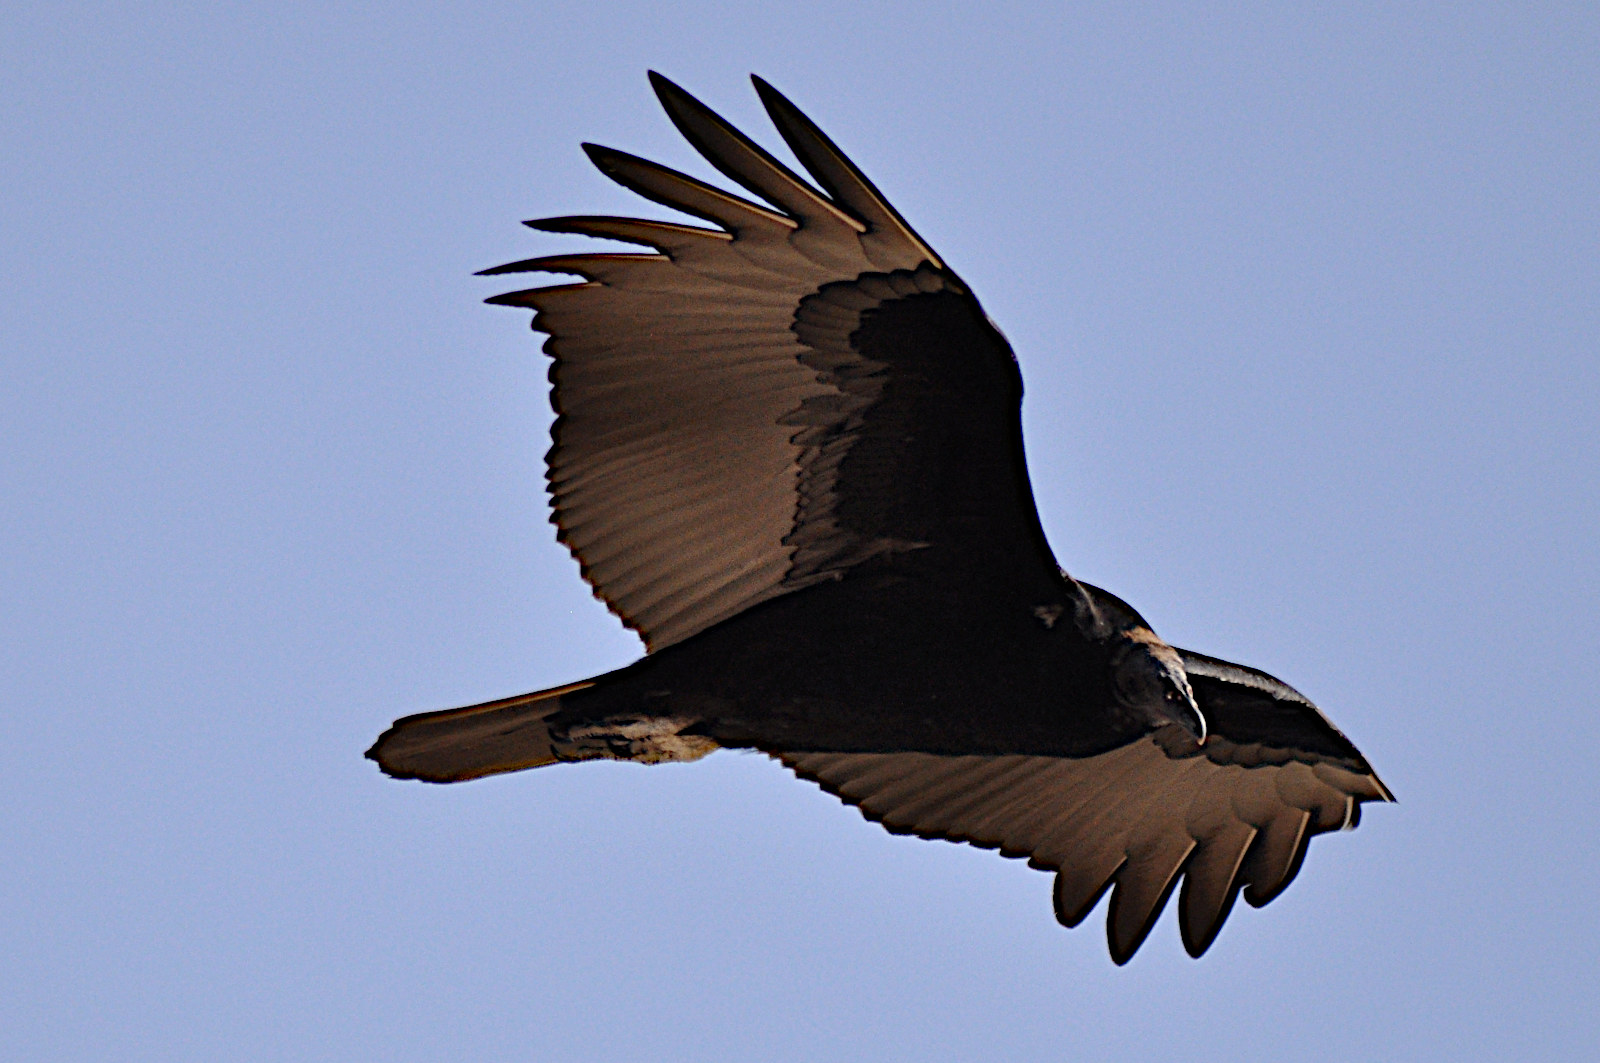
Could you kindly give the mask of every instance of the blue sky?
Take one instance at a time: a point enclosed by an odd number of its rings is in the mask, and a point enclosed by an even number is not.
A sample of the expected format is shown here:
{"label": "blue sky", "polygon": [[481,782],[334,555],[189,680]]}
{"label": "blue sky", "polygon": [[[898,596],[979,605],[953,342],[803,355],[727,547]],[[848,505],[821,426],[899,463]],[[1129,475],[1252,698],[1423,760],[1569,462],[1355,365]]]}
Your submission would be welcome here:
{"label": "blue sky", "polygon": [[[94,5],[9,5],[0,42],[0,661],[6,694],[0,721],[0,1055],[29,1060],[862,1059],[1578,1058],[1593,1047],[1600,820],[1595,800],[1600,289],[1600,17],[1592,5],[1070,5],[836,4]],[[604,180],[577,148],[592,139],[709,176],[654,104],[643,74],[655,67],[775,147],[745,75],[758,71],[810,112],[978,293],[1023,362],[1030,464],[1047,531],[1067,569],[1130,600],[1173,642],[1268,669],[1307,691],[1362,748],[1401,800],[1313,847],[1298,882],[1266,910],[1239,909],[1203,961],[1184,956],[1170,911],[1127,969],[1109,963],[1099,914],[1071,933],[1051,919],[1048,876],[966,847],[895,838],[763,758],[724,752],[692,766],[579,765],[440,789],[385,780],[360,754],[392,717],[551,686],[628,662],[639,647],[590,595],[544,521],[545,364],[523,314],[479,303],[506,286],[473,270],[577,243],[522,230],[522,217],[657,211]]]}

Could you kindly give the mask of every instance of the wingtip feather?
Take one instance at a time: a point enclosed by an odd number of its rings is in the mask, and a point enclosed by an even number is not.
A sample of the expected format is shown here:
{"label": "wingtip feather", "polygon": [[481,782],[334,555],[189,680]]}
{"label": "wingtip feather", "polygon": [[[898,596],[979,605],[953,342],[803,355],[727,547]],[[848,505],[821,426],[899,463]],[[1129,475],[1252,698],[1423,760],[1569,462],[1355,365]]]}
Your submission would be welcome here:
{"label": "wingtip feather", "polygon": [[810,184],[706,104],[670,80],[654,73],[650,80],[662,106],[677,129],[704,158],[727,177],[795,219],[808,224],[841,224],[860,233],[867,226]]}
{"label": "wingtip feather", "polygon": [[764,79],[752,74],[752,82],[770,119],[801,164],[838,206],[865,224],[867,231],[897,258],[910,254],[942,267],[942,261],[911,227],[876,186],[821,128],[788,98]]}

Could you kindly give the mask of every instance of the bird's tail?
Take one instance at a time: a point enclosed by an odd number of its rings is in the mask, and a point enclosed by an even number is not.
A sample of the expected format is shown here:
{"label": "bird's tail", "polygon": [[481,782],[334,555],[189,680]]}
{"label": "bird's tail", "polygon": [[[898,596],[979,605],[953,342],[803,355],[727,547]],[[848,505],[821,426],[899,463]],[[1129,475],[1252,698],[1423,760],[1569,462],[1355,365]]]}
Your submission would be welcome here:
{"label": "bird's tail", "polygon": [[562,697],[594,685],[587,681],[458,709],[418,714],[399,719],[385,731],[365,754],[390,776],[440,783],[462,781],[488,775],[542,766],[560,760],[553,748],[547,721],[562,709]]}

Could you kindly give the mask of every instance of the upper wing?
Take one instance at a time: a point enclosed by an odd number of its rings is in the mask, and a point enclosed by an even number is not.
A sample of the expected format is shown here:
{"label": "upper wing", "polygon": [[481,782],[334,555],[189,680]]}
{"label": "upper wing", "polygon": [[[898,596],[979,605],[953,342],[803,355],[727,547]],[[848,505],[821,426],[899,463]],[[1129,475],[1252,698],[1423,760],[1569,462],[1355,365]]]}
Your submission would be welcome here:
{"label": "upper wing", "polygon": [[1302,695],[1266,674],[1184,651],[1194,691],[1213,733],[1203,748],[1175,725],[1105,754],[1079,759],[1027,756],[943,756],[923,753],[775,754],[800,776],[814,780],[893,832],[962,841],[1028,858],[1033,866],[1057,871],[1054,895],[1057,918],[1076,927],[1111,887],[1107,932],[1113,961],[1124,964],[1140,946],[1182,876],[1179,912],[1182,939],[1191,955],[1200,956],[1214,939],[1241,889],[1252,906],[1263,906],[1285,888],[1297,873],[1312,835],[1357,824],[1360,803],[1393,798],[1352,745]]}
{"label": "upper wing", "polygon": [[1038,525],[1020,446],[1020,378],[1009,348],[959,281],[828,139],[775,90],[755,79],[768,114],[822,190],[808,184],[675,85],[651,74],[659,99],[685,137],[718,169],[771,206],[751,202],[650,162],[611,149],[584,146],[603,173],[647,198],[711,222],[716,229],[612,217],[567,217],[528,223],[538,229],[611,238],[652,247],[654,254],[579,254],[532,259],[485,272],[539,271],[578,274],[585,282],[510,293],[489,301],[535,309],[534,327],[547,332],[556,419],[547,470],[555,523],[597,594],[655,649],[673,644],[764,599],[837,575],[870,557],[948,547],[949,555],[1051,588],[1056,570]]}

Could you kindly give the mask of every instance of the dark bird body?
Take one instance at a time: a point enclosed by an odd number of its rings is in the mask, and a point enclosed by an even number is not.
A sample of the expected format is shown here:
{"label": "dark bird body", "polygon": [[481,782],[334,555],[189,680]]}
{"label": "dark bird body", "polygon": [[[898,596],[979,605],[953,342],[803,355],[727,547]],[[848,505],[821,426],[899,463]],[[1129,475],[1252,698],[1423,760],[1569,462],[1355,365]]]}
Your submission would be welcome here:
{"label": "dark bird body", "polygon": [[1020,423],[1022,381],[1012,351],[966,287],[807,118],[758,79],[769,114],[821,189],[810,186],[671,83],[653,78],[664,105],[685,136],[721,171],[769,203],[765,207],[615,150],[587,147],[602,172],[644,196],[714,223],[716,228],[587,216],[529,223],[537,228],[643,243],[652,254],[550,256],[488,271],[576,273],[584,282],[510,293],[490,301],[535,309],[534,327],[548,333],[556,423],[548,470],[557,528],[598,593],[651,650],[635,664],[569,687],[398,721],[368,753],[391,775],[444,782],[566,761],[606,758],[651,762],[693,760],[723,746],[765,751],[894,830],[994,847],[1056,872],[1057,917],[1075,926],[1109,887],[1111,954],[1121,963],[1138,947],[1178,881],[1184,943],[1196,956],[1209,946],[1238,893],[1262,905],[1291,881],[1313,834],[1354,824],[1361,801],[1390,797],[1354,746],[1298,692],[1263,673],[1168,646],[1128,604],[1061,571],[1044,539],[1026,472]]}

